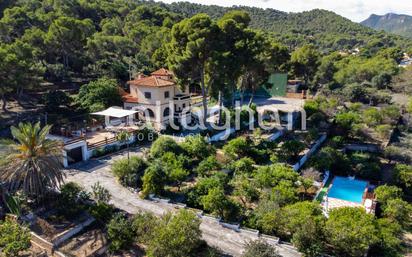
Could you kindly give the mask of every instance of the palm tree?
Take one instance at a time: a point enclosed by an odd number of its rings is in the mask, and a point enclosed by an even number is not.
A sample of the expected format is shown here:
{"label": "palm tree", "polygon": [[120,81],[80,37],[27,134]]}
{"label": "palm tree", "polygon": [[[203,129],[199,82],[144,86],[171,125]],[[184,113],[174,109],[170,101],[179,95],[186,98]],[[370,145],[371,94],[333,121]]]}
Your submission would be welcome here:
{"label": "palm tree", "polygon": [[0,164],[2,172],[0,174],[0,181],[3,181],[8,189],[13,192],[21,189],[28,195],[34,197],[42,197],[48,188],[57,188],[63,183],[64,175],[61,170],[62,166],[61,162],[63,145],[60,142],[47,139],[46,138],[51,126],[40,127],[40,123],[33,124],[29,123],[20,123],[17,128],[12,125],[11,132],[16,141],[11,141],[5,148],[5,156],[4,161]]}
{"label": "palm tree", "polygon": [[127,131],[123,130],[125,131],[120,131],[117,135],[117,140],[121,142],[122,144],[126,143],[127,147],[127,156],[128,160],[130,159],[129,152],[129,142],[131,138],[131,134]]}

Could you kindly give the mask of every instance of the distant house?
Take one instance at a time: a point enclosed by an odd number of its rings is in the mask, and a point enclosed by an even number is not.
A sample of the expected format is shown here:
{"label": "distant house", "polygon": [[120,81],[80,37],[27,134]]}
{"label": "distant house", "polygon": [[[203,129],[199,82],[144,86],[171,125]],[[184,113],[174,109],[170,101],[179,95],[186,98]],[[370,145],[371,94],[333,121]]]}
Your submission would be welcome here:
{"label": "distant house", "polygon": [[288,80],[287,83],[287,93],[298,93],[303,90],[305,89],[304,81],[295,79],[296,80]]}
{"label": "distant house", "polygon": [[304,81],[296,79],[294,80],[288,80],[287,83],[286,96],[287,98],[306,99],[307,97],[307,88],[304,82]]}
{"label": "distant house", "polygon": [[399,67],[405,68],[411,65],[412,65],[412,58],[405,58],[400,62]]}
{"label": "distant house", "polygon": [[187,88],[183,91],[178,87],[174,79],[174,74],[166,69],[162,68],[154,72],[153,71],[149,77],[139,73],[134,80],[128,81],[130,88],[130,93],[122,92],[122,96],[124,104],[124,109],[140,111],[136,115],[135,119],[145,122],[150,122],[156,130],[161,130],[166,128],[171,118],[178,123],[180,123],[184,117],[188,123],[191,121],[191,116],[189,107],[191,107],[191,97]]}

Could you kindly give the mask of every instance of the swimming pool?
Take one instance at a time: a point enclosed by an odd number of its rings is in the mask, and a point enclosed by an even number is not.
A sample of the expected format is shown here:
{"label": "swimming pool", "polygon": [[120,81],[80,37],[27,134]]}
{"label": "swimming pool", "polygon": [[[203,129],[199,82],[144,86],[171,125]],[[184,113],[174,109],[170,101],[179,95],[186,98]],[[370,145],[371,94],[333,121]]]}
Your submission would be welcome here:
{"label": "swimming pool", "polygon": [[341,199],[347,201],[358,203],[362,203],[362,199],[364,191],[368,184],[366,181],[359,180],[343,177],[336,176],[333,180],[331,188],[328,193],[328,197],[336,198]]}

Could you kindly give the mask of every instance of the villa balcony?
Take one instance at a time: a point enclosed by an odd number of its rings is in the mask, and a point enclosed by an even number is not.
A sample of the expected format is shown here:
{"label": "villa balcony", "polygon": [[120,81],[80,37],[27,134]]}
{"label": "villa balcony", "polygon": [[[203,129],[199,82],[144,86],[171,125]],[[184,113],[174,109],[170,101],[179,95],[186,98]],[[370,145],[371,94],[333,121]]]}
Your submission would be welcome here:
{"label": "villa balcony", "polygon": [[186,94],[176,94],[173,98],[173,100],[178,101],[189,99],[191,98],[191,96]]}

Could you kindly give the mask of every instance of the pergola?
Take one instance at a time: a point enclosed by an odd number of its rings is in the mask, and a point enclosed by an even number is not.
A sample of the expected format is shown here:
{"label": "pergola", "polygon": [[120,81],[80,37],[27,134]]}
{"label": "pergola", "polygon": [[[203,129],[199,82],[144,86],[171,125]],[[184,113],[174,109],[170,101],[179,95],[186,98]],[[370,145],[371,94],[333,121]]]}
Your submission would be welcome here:
{"label": "pergola", "polygon": [[113,107],[109,107],[108,109],[98,112],[92,113],[90,114],[95,115],[104,116],[105,118],[105,123],[106,127],[108,127],[112,126],[110,122],[110,117],[121,118],[127,117],[126,120],[126,124],[129,125],[131,120],[132,122],[134,114],[138,112],[138,111],[131,110],[127,110]]}

